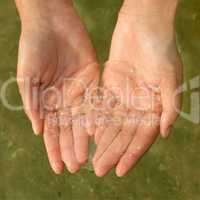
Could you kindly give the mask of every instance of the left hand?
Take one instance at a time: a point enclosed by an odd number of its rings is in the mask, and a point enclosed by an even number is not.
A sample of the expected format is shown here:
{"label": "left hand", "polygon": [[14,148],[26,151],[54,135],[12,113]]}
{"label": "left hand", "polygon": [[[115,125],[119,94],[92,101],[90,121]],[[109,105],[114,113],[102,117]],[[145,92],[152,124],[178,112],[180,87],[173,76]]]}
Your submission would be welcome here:
{"label": "left hand", "polygon": [[103,77],[103,84],[104,92],[103,105],[104,109],[103,114],[108,122],[98,129],[95,136],[97,148],[93,161],[95,171],[98,176],[103,176],[116,166],[116,173],[119,177],[125,175],[136,163],[155,141],[160,131],[161,135],[166,138],[169,135],[170,129],[178,116],[177,110],[181,108],[181,96],[176,94],[176,90],[180,84],[182,79],[182,64],[176,46],[174,24],[175,8],[173,15],[162,17],[151,15],[150,7],[144,18],[138,15],[134,16],[135,10],[131,6],[135,4],[131,1],[130,7],[125,3],[120,12],[116,28],[112,40],[110,55],[109,60],[106,65]]}

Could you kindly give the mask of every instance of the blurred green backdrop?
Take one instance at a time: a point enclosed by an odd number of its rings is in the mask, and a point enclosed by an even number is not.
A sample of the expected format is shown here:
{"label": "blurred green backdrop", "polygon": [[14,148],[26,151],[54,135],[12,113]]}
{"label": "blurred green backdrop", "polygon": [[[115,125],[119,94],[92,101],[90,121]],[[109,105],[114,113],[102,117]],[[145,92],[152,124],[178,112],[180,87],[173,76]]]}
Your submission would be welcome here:
{"label": "blurred green backdrop", "polygon": [[[60,176],[55,176],[49,167],[44,148],[41,139],[33,136],[30,124],[25,116],[23,112],[11,112],[1,105],[0,108],[0,200],[55,200],[59,199],[82,200],[190,200],[200,200],[200,127],[199,125],[180,118],[174,127],[172,136],[167,141],[159,140],[144,157],[134,170],[125,177],[120,179],[116,177],[113,172],[104,178],[97,178],[92,171],[84,169],[76,175],[71,175],[67,172]],[[181,52],[184,63],[185,81],[200,75],[200,0],[182,0],[179,7],[177,18],[177,32],[179,48]],[[105,61],[107,57],[112,33],[116,21],[117,13],[122,2],[121,0],[75,0],[76,6],[86,24],[98,53],[98,57],[101,62]],[[0,0],[0,87],[5,80],[11,77],[15,77],[18,41],[20,30],[20,22],[14,5],[13,0]],[[20,99],[18,94],[16,85],[13,84],[6,93],[10,103],[16,104],[20,104]],[[195,91],[190,91],[184,94],[184,111],[189,113],[191,105],[190,94]],[[192,109],[198,109],[198,107]]]}

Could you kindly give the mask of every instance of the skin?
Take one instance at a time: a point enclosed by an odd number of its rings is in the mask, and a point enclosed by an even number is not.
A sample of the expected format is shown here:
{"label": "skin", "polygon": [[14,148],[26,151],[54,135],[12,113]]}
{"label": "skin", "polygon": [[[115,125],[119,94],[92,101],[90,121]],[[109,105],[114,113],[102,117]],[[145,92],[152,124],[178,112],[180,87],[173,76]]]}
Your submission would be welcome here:
{"label": "skin", "polygon": [[[22,24],[22,31],[19,46],[19,54],[17,74],[19,88],[27,115],[32,123],[33,129],[36,134],[43,133],[44,141],[51,166],[55,173],[62,173],[65,164],[67,169],[73,173],[79,170],[81,165],[85,164],[87,157],[89,135],[95,135],[95,140],[97,144],[97,149],[93,160],[96,176],[103,176],[116,166],[116,175],[123,176],[130,170],[155,141],[160,131],[162,137],[167,137],[178,115],[175,108],[180,109],[180,96],[174,96],[174,92],[181,82],[182,76],[182,70],[180,58],[175,43],[174,23],[177,1],[173,0],[168,0],[164,2],[160,0],[145,0],[141,1],[131,0],[126,0],[119,14],[119,18],[113,36],[109,59],[106,65],[102,80],[103,86],[103,92],[100,117],[104,118],[106,123],[100,124],[97,130],[93,122],[95,118],[95,112],[90,103],[90,97],[96,97],[96,93],[91,93],[98,83],[99,71],[94,50],[85,29],[73,7],[72,2],[68,0],[51,0],[47,2],[40,0],[31,1],[23,0],[16,0]],[[90,124],[79,125],[84,120],[88,120]]]}
{"label": "skin", "polygon": [[86,126],[80,124],[81,120],[91,119],[93,114],[92,109],[89,104],[88,93],[98,84],[99,72],[95,51],[92,45],[87,32],[73,6],[71,1],[67,0],[51,0],[47,1],[39,0],[16,0],[16,4],[19,12],[22,24],[22,28],[19,46],[19,51],[17,71],[17,76],[20,93],[24,104],[25,111],[32,124],[35,134],[42,134],[46,148],[50,164],[55,173],[61,173],[64,169],[64,165],[72,173],[77,172],[82,165],[86,163],[88,154],[88,142],[89,138],[88,133],[94,132],[94,125]]}
{"label": "skin", "polygon": [[[93,163],[96,175],[101,177],[107,174],[112,168],[116,167],[116,175],[120,177],[125,175],[129,170],[133,168],[138,161],[155,141],[159,133],[165,138],[169,135],[171,127],[178,117],[178,113],[175,109],[180,109],[181,105],[181,99],[180,95],[174,95],[182,79],[182,63],[176,47],[174,23],[178,1],[174,0],[144,0],[140,1],[134,0],[125,0],[123,5],[120,11],[116,27],[113,35],[109,59],[105,66],[102,83],[104,88],[102,108],[102,114],[108,123],[103,123],[97,130],[95,136],[97,147],[93,160]],[[130,122],[128,119],[137,119]],[[119,121],[114,123],[114,118]]]}

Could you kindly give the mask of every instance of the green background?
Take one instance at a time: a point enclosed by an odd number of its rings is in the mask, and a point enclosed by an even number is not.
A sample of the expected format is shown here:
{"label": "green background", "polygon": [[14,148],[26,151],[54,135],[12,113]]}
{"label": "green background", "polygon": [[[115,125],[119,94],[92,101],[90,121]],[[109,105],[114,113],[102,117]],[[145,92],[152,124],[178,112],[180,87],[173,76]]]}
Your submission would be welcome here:
{"label": "green background", "polygon": [[[81,172],[75,175],[71,175],[66,171],[63,175],[59,176],[54,175],[49,166],[43,144],[40,138],[33,136],[30,124],[25,116],[23,112],[11,112],[1,105],[0,108],[0,200],[55,200],[59,199],[80,200],[200,200],[200,126],[184,119],[180,118],[173,128],[173,133],[169,139],[165,141],[160,139],[156,143],[144,157],[134,170],[129,173],[126,177],[119,179],[112,173],[103,178],[97,178],[92,171],[83,168]],[[185,81],[200,75],[200,66],[199,62],[200,56],[200,0],[183,0],[180,4],[177,17],[177,37],[184,64]],[[76,0],[76,5],[82,17],[86,24],[98,53],[98,57],[101,62],[105,61],[107,57],[112,33],[116,21],[117,13],[121,4],[121,0]],[[18,41],[20,30],[20,22],[13,1],[9,0],[0,0],[0,87],[5,80],[11,77],[15,77]],[[16,85],[13,84],[6,93],[10,103],[16,104],[20,104],[20,98],[18,94]],[[190,112],[190,94],[195,91],[190,91],[185,93],[184,98],[184,111]]]}

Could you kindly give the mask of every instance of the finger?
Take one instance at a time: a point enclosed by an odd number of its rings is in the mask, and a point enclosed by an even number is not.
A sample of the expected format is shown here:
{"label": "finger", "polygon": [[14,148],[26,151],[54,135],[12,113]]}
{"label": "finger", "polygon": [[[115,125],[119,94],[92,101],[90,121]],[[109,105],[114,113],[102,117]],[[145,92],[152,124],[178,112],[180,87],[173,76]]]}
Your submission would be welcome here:
{"label": "finger", "polygon": [[119,133],[122,127],[120,123],[120,125],[116,124],[115,124],[111,122],[105,130],[102,136],[101,135],[101,140],[99,142],[95,153],[93,159],[93,165],[95,166],[98,160],[103,154],[109,146],[114,140],[115,138]]}
{"label": "finger", "polygon": [[74,145],[76,157],[78,161],[80,164],[84,164],[87,162],[88,154],[89,137],[85,128],[85,117],[83,107],[81,106],[82,98],[83,97],[80,97],[75,100],[74,101],[74,105],[76,105],[74,108],[72,105],[71,109],[72,117],[72,126],[74,142]]}
{"label": "finger", "polygon": [[60,140],[60,146],[62,159],[66,166],[69,171],[69,172],[73,173],[77,172],[80,168],[79,164],[76,158],[74,147],[73,134],[72,132],[71,121],[70,111],[65,109],[59,113],[59,117],[60,133],[60,137],[59,142]]}
{"label": "finger", "polygon": [[110,114],[108,115],[106,114],[107,110],[109,112],[105,107],[104,105],[100,108],[102,109],[101,112],[100,111],[96,120],[97,122],[96,127],[96,131],[94,136],[95,138],[95,143],[98,144],[99,144],[100,141],[106,129],[107,126],[108,128],[110,121],[109,123],[110,119],[108,118],[111,118]]}
{"label": "finger", "polygon": [[41,114],[39,99],[39,84],[33,80],[32,80],[29,78],[20,78],[18,77],[17,81],[18,83],[20,94],[21,95],[24,106],[25,112],[30,120],[31,121],[33,130],[36,135],[38,135],[42,133],[43,131],[43,118]]}
{"label": "finger", "polygon": [[178,86],[178,81],[176,77],[175,76],[171,76],[166,79],[163,80],[161,84],[161,96],[163,109],[162,112],[161,121],[160,130],[162,137],[166,138],[170,133],[170,130],[174,122],[177,120],[178,116],[178,111],[180,110],[181,104],[181,99],[180,95],[176,95],[176,90]]}
{"label": "finger", "polygon": [[96,145],[98,145],[104,132],[106,127],[104,126],[99,126],[101,127],[97,127],[96,132],[94,138],[95,136],[95,141]]}
{"label": "finger", "polygon": [[[122,108],[121,109],[121,105],[117,104],[118,103],[115,96],[108,90],[105,90],[103,96],[102,108],[103,108],[102,112],[104,112],[100,119],[98,128],[97,129],[98,133],[97,131],[98,136],[96,136],[96,142],[98,142],[98,145],[95,153],[93,159],[93,163],[94,165],[108,147],[113,141],[117,135],[121,130],[123,122],[123,116],[121,112]],[[122,113],[126,113],[125,111]]]}
{"label": "finger", "polygon": [[100,104],[99,99],[97,92],[98,89],[97,88],[99,80],[99,79],[97,76],[90,85],[88,89],[86,90],[85,95],[86,106],[85,110],[86,124],[86,129],[89,136],[93,136],[95,134],[96,128],[97,114],[98,112],[99,102]]}
{"label": "finger", "polygon": [[95,134],[96,128],[95,122],[96,120],[96,115],[95,111],[91,110],[87,110],[89,111],[86,111],[85,118],[86,123],[85,126],[87,132],[89,136],[93,136]]}
{"label": "finger", "polygon": [[158,134],[159,125],[158,124],[159,118],[157,115],[153,114],[146,114],[141,120],[140,124],[137,130],[136,134],[133,139],[124,155],[121,158],[118,164],[117,163],[116,172],[117,176],[121,177],[125,175],[136,163],[141,157],[149,148],[155,140]]}
{"label": "finger", "polygon": [[83,115],[78,115],[80,116],[75,116],[77,117],[73,119],[73,129],[74,141],[74,145],[76,156],[77,159],[80,164],[85,164],[87,161],[88,157],[88,153],[89,137],[86,131],[86,130],[83,125],[84,117]]}
{"label": "finger", "polygon": [[64,168],[64,164],[62,161],[60,149],[59,138],[59,131],[57,113],[53,112],[49,113],[46,113],[45,118],[44,133],[43,138],[44,136],[44,141],[46,148],[50,164],[55,173],[59,174],[60,173],[62,172]]}
{"label": "finger", "polygon": [[107,149],[100,158],[95,165],[95,172],[97,176],[105,176],[118,162],[120,158],[126,150],[131,141],[134,136],[136,129],[137,129],[138,121],[135,116],[131,115],[133,116],[129,116],[125,121],[123,125],[123,129],[117,136],[113,142]]}
{"label": "finger", "polygon": [[95,135],[94,134],[95,139],[95,143],[98,144],[99,144],[99,142],[102,136],[103,135],[106,128],[109,124],[109,116],[107,116],[104,114],[100,114],[99,116],[98,114],[97,121],[97,125]]}

